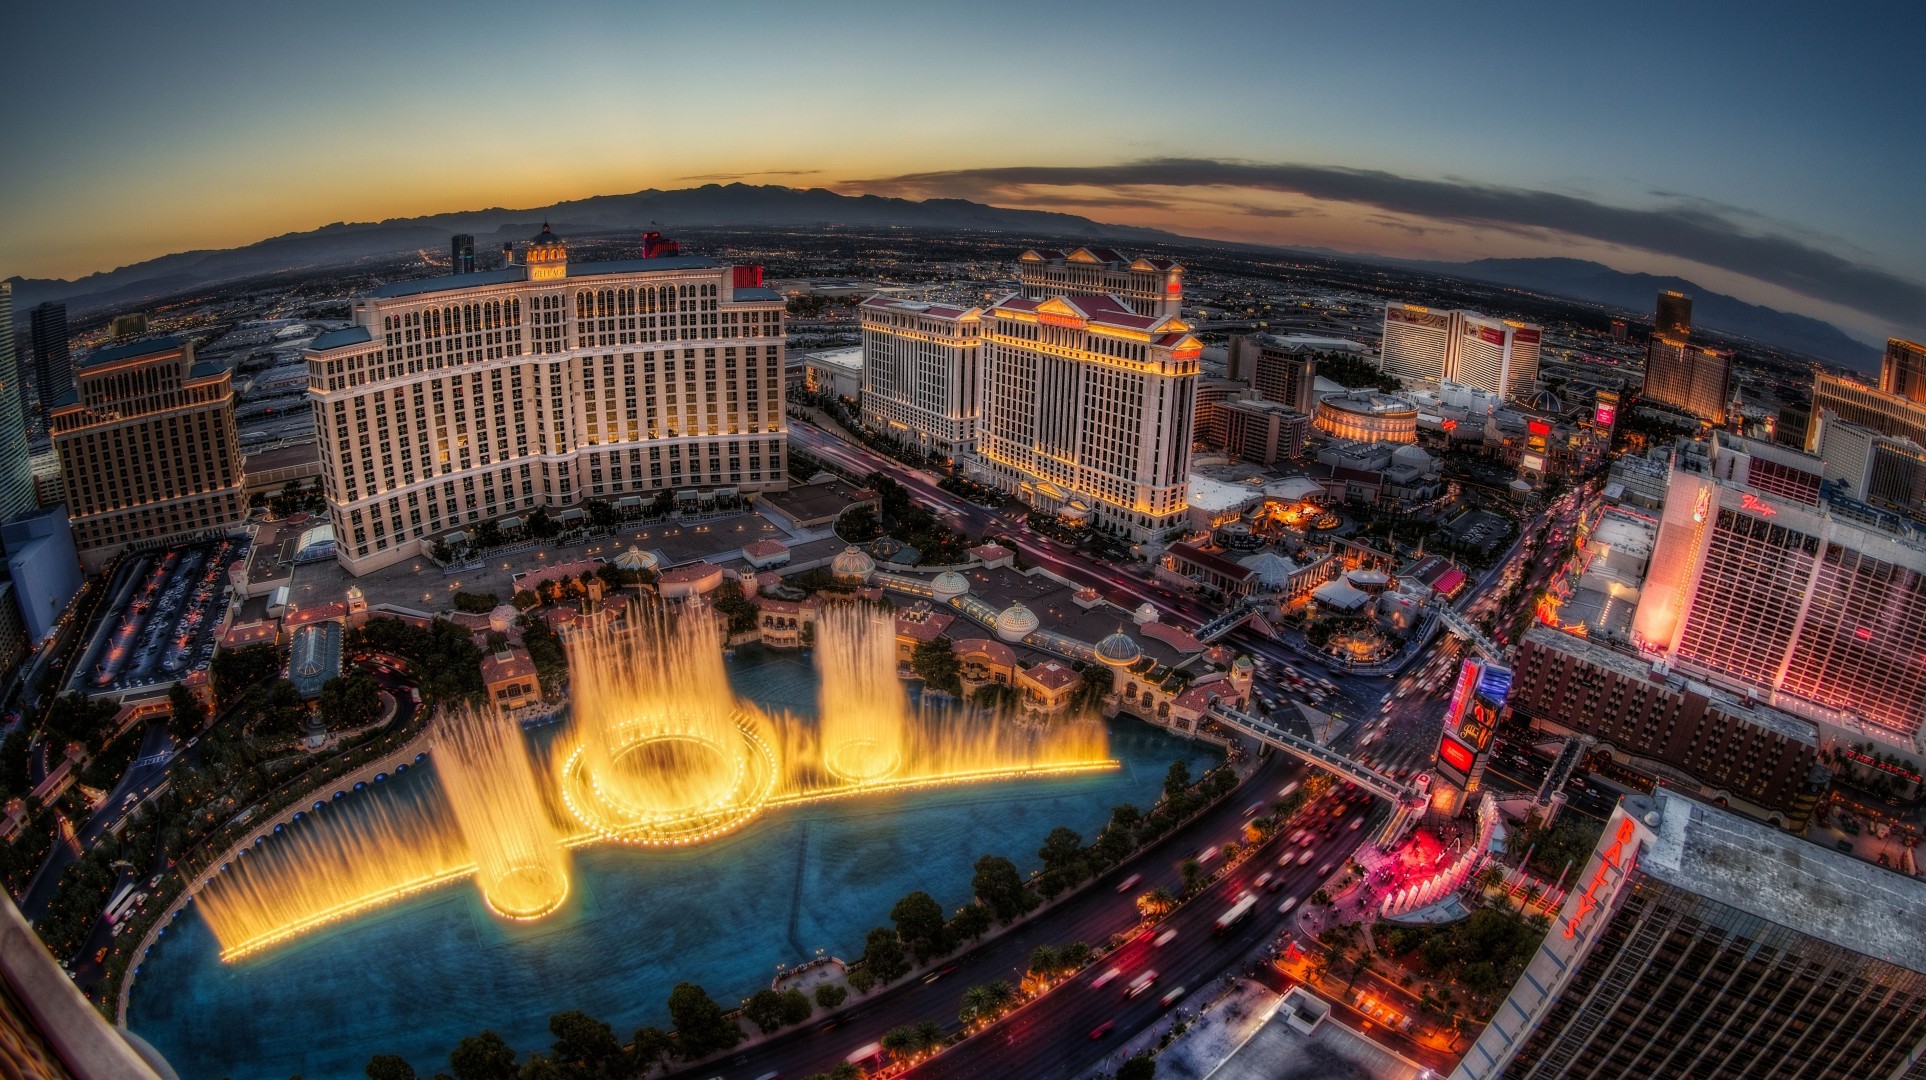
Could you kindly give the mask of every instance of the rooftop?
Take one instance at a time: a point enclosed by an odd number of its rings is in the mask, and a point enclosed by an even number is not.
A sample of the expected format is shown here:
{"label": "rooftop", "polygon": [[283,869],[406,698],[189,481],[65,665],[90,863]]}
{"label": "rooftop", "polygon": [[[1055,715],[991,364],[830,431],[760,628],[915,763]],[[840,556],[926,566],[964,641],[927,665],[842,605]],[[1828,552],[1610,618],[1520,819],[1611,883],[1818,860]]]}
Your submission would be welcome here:
{"label": "rooftop", "polygon": [[[392,282],[377,287],[364,294],[371,298],[393,298],[523,281],[526,277],[526,267],[517,265],[493,270],[457,275],[449,275]],[[319,337],[315,347],[319,347]]]}
{"label": "rooftop", "polygon": [[365,344],[372,341],[372,335],[366,327],[357,325],[346,328],[326,331],[316,336],[307,348],[313,351],[322,351],[359,344]]}
{"label": "rooftop", "polygon": [[74,363],[77,371],[113,362],[178,350],[186,345],[179,337],[167,336],[111,346],[97,350]]}
{"label": "rooftop", "polygon": [[1881,959],[1917,972],[1926,972],[1926,935],[1918,931],[1926,922],[1926,884],[1752,819],[1662,790],[1655,797],[1625,796],[1625,808],[1640,817],[1657,812],[1657,836],[1638,867],[1645,873],[1674,886],[1860,954]]}

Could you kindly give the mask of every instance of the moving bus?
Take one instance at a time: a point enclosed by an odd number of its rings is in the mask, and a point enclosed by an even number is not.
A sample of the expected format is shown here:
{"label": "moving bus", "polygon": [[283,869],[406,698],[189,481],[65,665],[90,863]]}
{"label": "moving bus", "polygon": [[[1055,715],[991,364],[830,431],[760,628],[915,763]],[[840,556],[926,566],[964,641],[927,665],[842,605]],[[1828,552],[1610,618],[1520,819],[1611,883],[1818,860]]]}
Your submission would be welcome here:
{"label": "moving bus", "polygon": [[1227,911],[1216,920],[1213,932],[1222,934],[1239,923],[1250,914],[1257,902],[1256,896],[1247,892],[1240,897]]}

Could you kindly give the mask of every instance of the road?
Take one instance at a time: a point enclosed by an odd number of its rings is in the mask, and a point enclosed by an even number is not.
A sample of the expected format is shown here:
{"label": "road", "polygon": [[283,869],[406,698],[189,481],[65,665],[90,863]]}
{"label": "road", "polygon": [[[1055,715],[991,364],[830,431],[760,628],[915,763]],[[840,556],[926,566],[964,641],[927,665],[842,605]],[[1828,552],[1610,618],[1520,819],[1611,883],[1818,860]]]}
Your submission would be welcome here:
{"label": "road", "polygon": [[[932,1019],[954,1031],[962,994],[968,986],[1003,979],[1016,983],[1027,968],[1029,953],[1039,944],[1060,945],[1079,940],[1096,944],[1139,926],[1134,897],[1157,885],[1179,892],[1182,862],[1200,849],[1240,837],[1249,804],[1274,801],[1283,785],[1303,777],[1307,767],[1287,755],[1275,754],[1261,760],[1242,787],[1212,810],[1101,877],[1096,883],[1003,935],[959,955],[939,969],[947,973],[932,981],[912,980],[878,992],[829,1022],[808,1024],[723,1060],[672,1074],[693,1079],[749,1080],[772,1071],[794,1077],[825,1071],[896,1026]],[[1240,962],[1252,946],[1270,940],[1282,923],[1275,906],[1283,897],[1313,892],[1311,877],[1319,867],[1340,862],[1369,832],[1342,828],[1331,838],[1319,838],[1311,865],[1292,869],[1289,883],[1232,935],[1214,945],[1207,926],[1229,902],[1190,905],[1169,924],[1180,930],[1179,939],[1158,952],[1170,955],[1172,977],[1206,981]],[[1095,1018],[1054,1054],[1094,1064],[1108,1044],[1094,1045],[1085,1037]],[[1096,967],[1097,972],[1117,963],[1135,964],[1145,944],[1139,941]],[[1134,1004],[1129,1017],[1153,1018],[1139,1008],[1147,1002],[1154,1015],[1157,996],[1177,984],[1165,979],[1162,990]],[[1021,1017],[1055,1009],[1051,995],[1017,1014]],[[1121,1015],[1112,1038],[1119,1043],[1130,1036],[1129,1024]],[[1237,880],[1247,880],[1265,867],[1255,860],[1239,871]],[[1116,886],[1134,874],[1141,878],[1122,894]],[[1041,1044],[1051,1029],[1037,1028],[1034,1035]],[[942,1072],[928,1075],[985,1075],[981,1072]],[[1105,993],[1102,1002],[1121,1005],[1121,984],[1115,1002]],[[1052,1072],[1023,1072],[1016,1075],[1069,1075]],[[1206,927],[1199,929],[1188,920],[1202,917]],[[1210,894],[1214,899],[1224,886],[1216,885]]]}

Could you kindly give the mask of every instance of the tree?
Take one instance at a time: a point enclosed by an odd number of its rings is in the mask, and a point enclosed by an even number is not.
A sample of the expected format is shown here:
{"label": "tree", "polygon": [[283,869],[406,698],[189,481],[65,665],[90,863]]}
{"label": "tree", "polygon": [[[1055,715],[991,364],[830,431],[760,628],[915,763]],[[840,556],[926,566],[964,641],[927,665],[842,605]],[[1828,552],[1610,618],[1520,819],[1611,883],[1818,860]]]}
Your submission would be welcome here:
{"label": "tree", "polygon": [[1107,665],[1099,663],[1092,663],[1085,666],[1080,673],[1080,682],[1071,699],[1073,709],[1085,712],[1094,712],[1100,709],[1104,701],[1114,690],[1114,670]]}
{"label": "tree", "polygon": [[1006,684],[993,682],[980,687],[972,695],[971,702],[976,708],[987,711],[1012,708],[1020,702],[1020,696],[1014,688]]}
{"label": "tree", "polygon": [[1183,880],[1183,889],[1186,894],[1194,893],[1204,880],[1205,873],[1201,863],[1195,859],[1186,859],[1181,865],[1180,870]]}
{"label": "tree", "polygon": [[901,940],[913,948],[920,963],[926,961],[931,956],[947,952],[949,947],[942,908],[927,892],[914,891],[895,904],[890,914]]}
{"label": "tree", "polygon": [[1115,1080],[1154,1080],[1156,1073],[1155,1060],[1150,1054],[1146,1053],[1128,1059],[1120,1066],[1115,1075]]}
{"label": "tree", "polygon": [[1059,826],[1048,834],[1038,854],[1046,871],[1059,871],[1072,872],[1079,877],[1083,862],[1083,843],[1081,834],[1067,827]]}
{"label": "tree", "polygon": [[183,685],[178,683],[169,689],[168,699],[170,715],[169,727],[181,739],[192,737],[206,721],[206,711],[198,697]]}
{"label": "tree", "polygon": [[959,1021],[967,1025],[978,1019],[988,1019],[996,1009],[995,996],[988,985],[976,985],[968,988],[963,994],[959,1010]]}
{"label": "tree", "polygon": [[953,694],[961,694],[960,664],[954,652],[953,643],[948,637],[940,636],[933,640],[919,643],[912,652],[911,667],[924,681],[927,688]]}
{"label": "tree", "polygon": [[1167,801],[1175,802],[1188,792],[1191,782],[1190,772],[1187,763],[1181,760],[1173,761],[1167,772],[1163,790]]}
{"label": "tree", "polygon": [[862,960],[865,969],[873,973],[880,982],[886,984],[908,973],[910,969],[910,963],[896,932],[888,927],[875,927],[868,932]]}
{"label": "tree", "polygon": [[1036,906],[1036,899],[1023,888],[1023,883],[1012,861],[1001,856],[985,855],[975,863],[972,889],[977,899],[991,909],[1000,922],[1008,923]]}
{"label": "tree", "polygon": [[665,1031],[653,1025],[636,1029],[628,1045],[627,1050],[632,1075],[642,1075],[670,1057],[675,1048],[674,1039]]}
{"label": "tree", "polygon": [[976,942],[993,926],[994,918],[990,910],[981,903],[973,902],[959,909],[948,925],[952,942],[966,938]]}
{"label": "tree", "polygon": [[710,597],[715,610],[726,619],[726,633],[731,637],[753,631],[758,627],[760,619],[760,609],[744,595],[741,583],[726,580]]}
{"label": "tree", "polygon": [[815,1004],[826,1011],[831,1011],[841,1006],[847,998],[848,992],[846,987],[832,983],[822,983],[817,986],[814,993]]}
{"label": "tree", "polygon": [[382,1054],[371,1058],[364,1070],[369,1080],[416,1080],[417,1074],[406,1060],[396,1055]]}
{"label": "tree", "polygon": [[551,1058],[558,1064],[580,1075],[594,1077],[614,1074],[620,1067],[624,1058],[624,1048],[607,1023],[597,1020],[578,1010],[570,1010],[550,1016],[549,1027],[554,1039],[551,1049]]}
{"label": "tree", "polygon": [[210,680],[218,698],[223,704],[230,703],[256,684],[275,676],[281,666],[278,648],[271,644],[257,644],[230,651],[218,652],[210,666]]}
{"label": "tree", "polygon": [[1147,918],[1156,918],[1164,915],[1176,907],[1176,898],[1162,885],[1149,890],[1138,897],[1136,904],[1141,915]]}
{"label": "tree", "polygon": [[866,967],[856,967],[847,974],[846,979],[851,989],[861,994],[866,994],[877,985],[877,975]]}
{"label": "tree", "polygon": [[1057,950],[1047,943],[1036,946],[1031,952],[1028,963],[1028,972],[1033,975],[1048,976],[1053,974],[1060,968],[1060,959]]}
{"label": "tree", "polygon": [[516,1080],[515,1051],[493,1030],[485,1030],[479,1034],[463,1038],[449,1054],[449,1064],[455,1080]]}
{"label": "tree", "polygon": [[783,1026],[782,1007],[782,995],[773,989],[764,988],[755,992],[748,1000],[744,1008],[745,1015],[765,1034],[771,1033]]}
{"label": "tree", "polygon": [[323,686],[316,705],[329,729],[338,730],[364,727],[376,721],[381,711],[379,686],[372,677],[363,672],[347,676],[338,676],[329,680]]}
{"label": "tree", "polygon": [[735,1046],[743,1037],[741,1030],[707,994],[699,985],[684,981],[677,984],[668,997],[668,1008],[682,1056],[688,1060],[695,1060],[714,1052]]}
{"label": "tree", "polygon": [[941,1045],[945,1039],[945,1032],[940,1024],[932,1020],[922,1020],[915,1025],[916,1038],[919,1049],[932,1049]]}
{"label": "tree", "polygon": [[905,1060],[917,1050],[917,1036],[914,1028],[909,1025],[900,1025],[885,1032],[880,1041],[883,1048],[895,1060],[900,1062]]}
{"label": "tree", "polygon": [[804,1022],[811,1016],[813,1009],[809,996],[799,989],[791,989],[782,992],[781,1009],[781,1017],[784,1025],[792,1025]]}

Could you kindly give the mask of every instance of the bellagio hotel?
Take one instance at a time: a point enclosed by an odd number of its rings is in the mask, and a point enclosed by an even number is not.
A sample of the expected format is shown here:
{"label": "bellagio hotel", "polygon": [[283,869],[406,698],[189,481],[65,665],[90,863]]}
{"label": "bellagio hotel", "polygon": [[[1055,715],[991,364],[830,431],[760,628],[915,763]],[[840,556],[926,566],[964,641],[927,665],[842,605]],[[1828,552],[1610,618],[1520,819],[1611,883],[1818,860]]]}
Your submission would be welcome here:
{"label": "bellagio hotel", "polygon": [[518,263],[494,271],[388,284],[353,302],[354,327],[320,335],[305,354],[338,560],[356,576],[408,559],[450,531],[527,512],[685,489],[771,490],[786,487],[783,383],[784,303],[760,284],[760,272],[687,255],[570,265],[565,244],[545,226]]}

